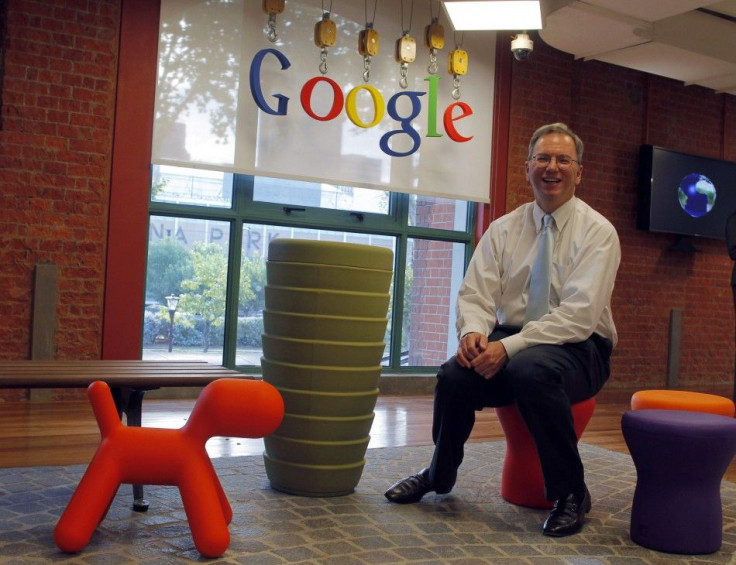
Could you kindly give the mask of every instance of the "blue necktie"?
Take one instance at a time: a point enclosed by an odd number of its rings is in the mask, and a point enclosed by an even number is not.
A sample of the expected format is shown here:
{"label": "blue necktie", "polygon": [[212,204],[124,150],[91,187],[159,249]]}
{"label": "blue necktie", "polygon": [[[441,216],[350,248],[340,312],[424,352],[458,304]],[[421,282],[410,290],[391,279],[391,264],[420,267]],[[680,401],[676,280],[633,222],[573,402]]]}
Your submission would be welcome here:
{"label": "blue necktie", "polygon": [[528,301],[524,323],[536,320],[549,312],[552,258],[554,243],[554,235],[551,226],[554,218],[548,214],[543,217],[543,224],[540,237],[538,251],[531,273],[528,297]]}

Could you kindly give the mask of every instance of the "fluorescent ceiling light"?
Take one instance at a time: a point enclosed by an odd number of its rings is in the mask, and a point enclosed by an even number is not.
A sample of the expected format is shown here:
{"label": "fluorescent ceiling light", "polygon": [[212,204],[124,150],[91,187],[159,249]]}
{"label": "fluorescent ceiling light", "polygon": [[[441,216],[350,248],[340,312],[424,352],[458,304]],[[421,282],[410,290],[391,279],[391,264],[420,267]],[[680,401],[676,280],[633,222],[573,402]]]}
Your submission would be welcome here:
{"label": "fluorescent ceiling light", "polygon": [[444,0],[443,6],[455,30],[526,30],[542,28],[541,11],[539,0],[480,0],[456,1]]}

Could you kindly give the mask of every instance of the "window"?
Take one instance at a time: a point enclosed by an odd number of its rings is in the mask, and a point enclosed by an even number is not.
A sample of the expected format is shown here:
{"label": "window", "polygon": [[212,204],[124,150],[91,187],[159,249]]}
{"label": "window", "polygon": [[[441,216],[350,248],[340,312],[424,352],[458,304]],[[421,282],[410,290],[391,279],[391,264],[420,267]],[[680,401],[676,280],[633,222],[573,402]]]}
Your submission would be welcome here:
{"label": "window", "polygon": [[[150,207],[143,359],[203,359],[256,372],[260,367],[268,243],[282,237],[338,241],[383,246],[394,251],[395,263],[383,362],[386,372],[432,371],[457,349],[454,324],[454,300],[472,249],[473,204],[464,201],[318,183],[251,176],[169,166],[154,166]],[[174,310],[167,298],[180,298]]]}

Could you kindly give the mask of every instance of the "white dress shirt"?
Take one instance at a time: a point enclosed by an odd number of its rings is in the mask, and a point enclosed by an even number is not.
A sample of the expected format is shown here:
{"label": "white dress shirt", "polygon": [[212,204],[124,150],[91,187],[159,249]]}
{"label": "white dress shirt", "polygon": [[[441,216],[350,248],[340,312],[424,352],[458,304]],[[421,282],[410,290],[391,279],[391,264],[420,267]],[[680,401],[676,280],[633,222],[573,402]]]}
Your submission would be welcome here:
{"label": "white dress shirt", "polygon": [[[576,196],[553,212],[555,237],[550,298],[550,312],[538,320],[525,325],[519,333],[500,340],[510,358],[523,349],[537,344],[559,344],[584,341],[595,332],[617,344],[617,335],[611,312],[610,302],[621,254],[619,240],[614,227],[607,219]],[[471,332],[489,335],[497,324],[522,326],[525,314],[531,270],[537,253],[538,242],[544,211],[532,201],[492,222],[479,242],[471,260],[457,299],[457,328],[459,337]]]}

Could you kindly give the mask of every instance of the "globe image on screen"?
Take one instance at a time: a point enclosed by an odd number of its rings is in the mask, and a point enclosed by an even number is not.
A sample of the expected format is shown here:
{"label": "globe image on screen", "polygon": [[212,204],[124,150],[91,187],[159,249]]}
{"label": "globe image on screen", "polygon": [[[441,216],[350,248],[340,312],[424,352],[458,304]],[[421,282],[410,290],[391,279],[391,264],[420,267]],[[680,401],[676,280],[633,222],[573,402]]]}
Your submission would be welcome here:
{"label": "globe image on screen", "polygon": [[687,175],[682,179],[678,188],[678,196],[679,202],[683,210],[692,217],[699,218],[709,213],[713,208],[716,198],[716,188],[710,180],[704,175],[697,173],[693,173]]}

